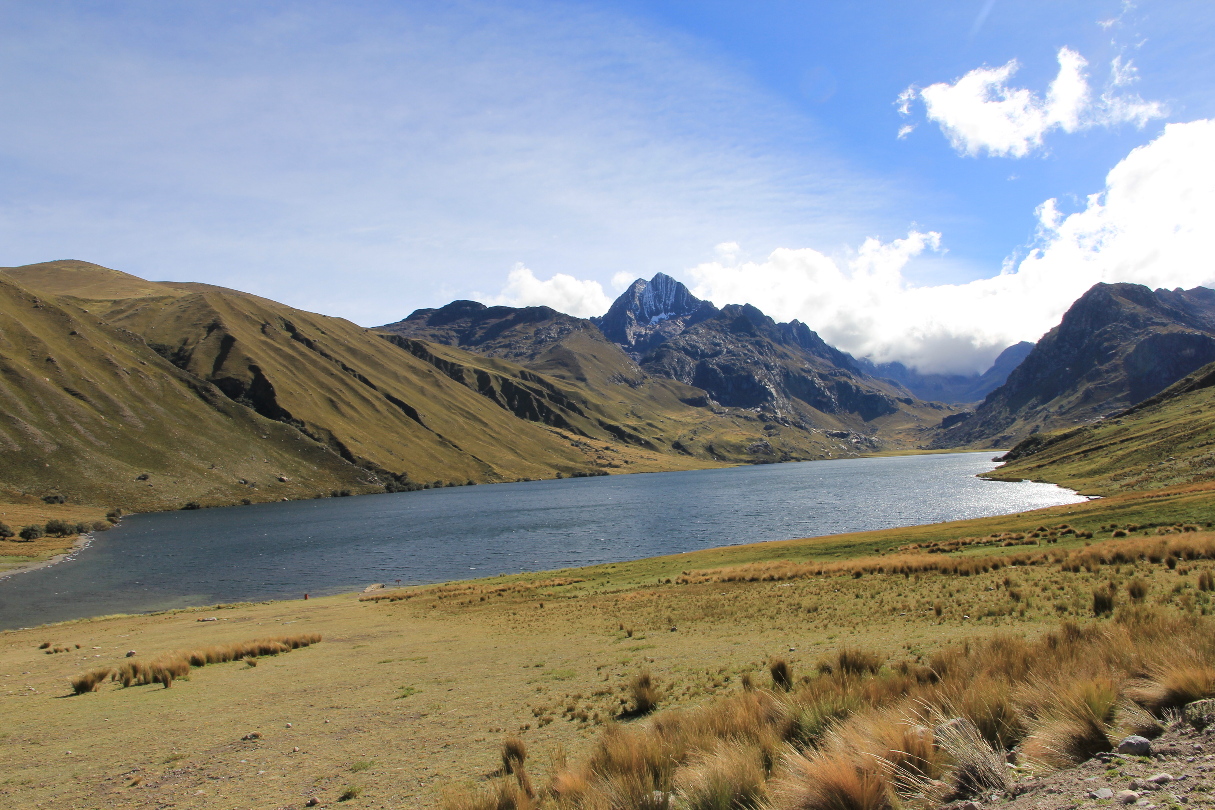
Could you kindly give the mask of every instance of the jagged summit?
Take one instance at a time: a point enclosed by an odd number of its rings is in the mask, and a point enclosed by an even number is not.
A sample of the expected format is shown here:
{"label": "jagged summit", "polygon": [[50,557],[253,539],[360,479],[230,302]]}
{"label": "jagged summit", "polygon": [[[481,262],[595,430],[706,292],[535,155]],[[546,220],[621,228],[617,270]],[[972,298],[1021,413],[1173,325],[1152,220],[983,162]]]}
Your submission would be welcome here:
{"label": "jagged summit", "polygon": [[651,280],[637,279],[616,300],[603,317],[591,319],[609,339],[621,346],[637,360],[648,350],[678,334],[688,327],[712,317],[718,310],[712,303],[694,297],[684,284],[663,273],[657,273]]}

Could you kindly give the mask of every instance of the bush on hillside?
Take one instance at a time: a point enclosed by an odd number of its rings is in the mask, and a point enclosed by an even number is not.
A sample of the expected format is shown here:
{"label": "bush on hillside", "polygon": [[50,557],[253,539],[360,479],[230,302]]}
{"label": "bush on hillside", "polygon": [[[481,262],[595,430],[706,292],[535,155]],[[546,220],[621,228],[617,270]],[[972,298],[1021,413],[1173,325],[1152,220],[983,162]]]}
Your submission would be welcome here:
{"label": "bush on hillside", "polygon": [[0,539],[8,539],[14,537],[15,533],[11,527],[0,521]]}
{"label": "bush on hillside", "polygon": [[27,525],[21,529],[19,535],[22,540],[31,541],[38,539],[44,536],[44,529],[42,525]]}
{"label": "bush on hillside", "polygon": [[42,500],[48,504],[62,504],[66,502],[65,496],[54,494],[43,496]]}
{"label": "bush on hillside", "polygon": [[60,519],[51,519],[45,525],[44,530],[46,534],[55,537],[65,537],[76,534],[76,530],[75,525]]}

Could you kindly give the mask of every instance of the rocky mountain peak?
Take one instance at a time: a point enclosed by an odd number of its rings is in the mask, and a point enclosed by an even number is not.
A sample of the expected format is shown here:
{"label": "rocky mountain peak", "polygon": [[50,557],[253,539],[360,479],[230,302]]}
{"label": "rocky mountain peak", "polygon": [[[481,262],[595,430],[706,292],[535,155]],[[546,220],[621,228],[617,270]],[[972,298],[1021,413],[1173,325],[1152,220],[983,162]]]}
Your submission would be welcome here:
{"label": "rocky mountain peak", "polygon": [[695,297],[684,284],[663,273],[657,273],[651,280],[637,279],[616,300],[603,317],[592,319],[609,339],[618,344],[635,357],[639,357],[652,347],[678,334],[689,326],[713,316],[718,311],[712,304]]}

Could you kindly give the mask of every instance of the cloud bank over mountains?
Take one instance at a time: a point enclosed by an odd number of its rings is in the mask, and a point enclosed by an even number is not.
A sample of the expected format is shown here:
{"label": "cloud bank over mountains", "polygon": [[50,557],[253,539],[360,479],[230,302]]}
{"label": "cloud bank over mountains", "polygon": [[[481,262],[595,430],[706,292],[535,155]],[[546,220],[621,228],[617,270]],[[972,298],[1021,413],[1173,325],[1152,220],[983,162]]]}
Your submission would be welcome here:
{"label": "cloud bank over mountains", "polygon": [[[1058,199],[1048,199],[1038,207],[1038,236],[1023,258],[1007,260],[999,275],[959,284],[916,286],[908,280],[907,266],[923,253],[947,249],[948,235],[911,229],[906,237],[887,242],[872,237],[845,255],[831,256],[811,248],[780,248],[760,261],[741,260],[738,244],[719,244],[716,260],[669,273],[688,283],[696,295],[718,304],[751,303],[778,320],[800,319],[838,348],[880,362],[899,360],[926,372],[967,372],[985,370],[1002,348],[1021,340],[1035,340],[1055,325],[1074,300],[1097,282],[1129,282],[1168,288],[1215,284],[1215,263],[1211,259],[1211,212],[1215,210],[1215,119],[1168,124],[1156,139],[1132,151],[1109,172],[1103,189],[1090,195],[1080,208],[1069,213]],[[563,274],[542,281],[525,267],[517,266],[496,302],[517,305],[544,304],[580,317],[604,313],[610,300],[599,283]],[[617,287],[633,277],[622,270],[614,281]]]}

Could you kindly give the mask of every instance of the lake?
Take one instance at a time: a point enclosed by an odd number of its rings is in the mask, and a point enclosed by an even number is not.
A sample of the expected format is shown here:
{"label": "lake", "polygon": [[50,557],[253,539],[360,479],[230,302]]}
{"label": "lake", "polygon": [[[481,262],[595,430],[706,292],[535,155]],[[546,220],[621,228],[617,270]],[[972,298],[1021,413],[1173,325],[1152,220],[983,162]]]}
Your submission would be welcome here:
{"label": "lake", "polygon": [[555,480],[137,515],[100,534],[71,561],[0,579],[0,630],[96,615],[351,591],[375,582],[413,584],[614,562],[712,547],[991,516],[1086,500],[1071,491],[1047,484],[988,481],[974,477],[997,466],[987,454],[966,453],[788,463],[714,470]]}

